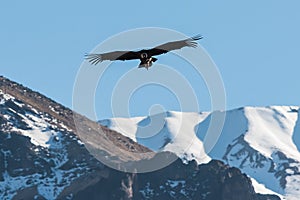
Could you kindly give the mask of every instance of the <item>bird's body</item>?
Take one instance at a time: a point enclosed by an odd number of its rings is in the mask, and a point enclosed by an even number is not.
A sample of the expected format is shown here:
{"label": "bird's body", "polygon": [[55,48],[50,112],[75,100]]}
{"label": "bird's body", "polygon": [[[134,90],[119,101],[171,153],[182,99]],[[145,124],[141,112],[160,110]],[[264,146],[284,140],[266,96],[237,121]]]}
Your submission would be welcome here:
{"label": "bird's body", "polygon": [[139,68],[146,68],[148,71],[148,68],[152,66],[153,62],[154,62],[158,59],[156,58],[151,56],[151,54],[150,50],[142,50],[140,53],[140,61],[141,61],[139,65]]}
{"label": "bird's body", "polygon": [[148,71],[148,68],[152,66],[153,62],[157,61],[157,58],[153,57],[154,56],[160,55],[168,52],[174,50],[180,49],[184,47],[197,47],[197,43],[194,41],[202,39],[202,36],[196,36],[194,37],[183,40],[171,42],[166,43],[158,46],[151,49],[145,49],[138,51],[117,51],[99,54],[90,54],[86,55],[86,58],[90,63],[95,65],[105,60],[111,60],[109,61],[119,60],[126,61],[124,60],[129,60],[138,59],[141,61],[139,65],[139,68],[146,68]]}

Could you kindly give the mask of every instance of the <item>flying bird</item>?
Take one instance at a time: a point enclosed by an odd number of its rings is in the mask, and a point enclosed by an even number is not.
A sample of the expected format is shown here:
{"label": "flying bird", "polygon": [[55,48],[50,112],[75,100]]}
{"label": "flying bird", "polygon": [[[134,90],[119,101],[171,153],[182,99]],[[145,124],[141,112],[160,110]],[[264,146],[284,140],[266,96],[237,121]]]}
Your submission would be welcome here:
{"label": "flying bird", "polygon": [[147,70],[152,66],[153,62],[157,61],[157,58],[156,58],[152,56],[157,56],[163,54],[164,54],[170,51],[180,49],[184,47],[191,47],[195,48],[197,47],[197,43],[196,41],[201,39],[204,38],[200,35],[198,35],[193,37],[182,40],[170,42],[157,46],[151,49],[145,49],[138,51],[117,51],[99,54],[88,54],[87,53],[86,58],[91,64],[96,65],[101,62],[105,60],[111,60],[109,61],[120,60],[124,61],[126,60],[130,60],[139,59],[140,61],[139,68],[146,68]]}

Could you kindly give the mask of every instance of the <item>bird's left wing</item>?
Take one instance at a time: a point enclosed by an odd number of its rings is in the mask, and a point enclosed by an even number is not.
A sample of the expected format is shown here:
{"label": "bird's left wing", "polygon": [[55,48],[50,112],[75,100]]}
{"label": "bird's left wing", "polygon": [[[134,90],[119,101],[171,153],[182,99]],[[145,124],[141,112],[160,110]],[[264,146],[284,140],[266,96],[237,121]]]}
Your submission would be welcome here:
{"label": "bird's left wing", "polygon": [[131,51],[113,51],[115,52],[111,52],[100,54],[88,54],[87,53],[86,58],[90,63],[95,65],[105,60],[109,60],[111,61],[118,60],[122,60],[122,61],[126,60],[139,59],[139,55],[137,52]]}
{"label": "bird's left wing", "polygon": [[197,43],[196,41],[201,39],[204,38],[200,35],[198,35],[184,40],[182,40],[171,42],[166,43],[155,47],[149,50],[149,51],[152,57],[153,56],[163,54],[168,52],[174,50],[180,49],[184,47],[197,47]]}

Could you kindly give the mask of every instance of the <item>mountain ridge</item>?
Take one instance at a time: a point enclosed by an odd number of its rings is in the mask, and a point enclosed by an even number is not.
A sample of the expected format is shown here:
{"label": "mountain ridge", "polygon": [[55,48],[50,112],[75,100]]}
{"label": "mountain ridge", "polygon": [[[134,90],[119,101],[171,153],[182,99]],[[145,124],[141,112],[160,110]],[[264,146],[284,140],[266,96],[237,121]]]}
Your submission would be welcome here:
{"label": "mountain ridge", "polygon": [[[73,111],[45,96],[41,94],[19,84],[10,80],[0,76],[0,89],[10,95],[19,100],[23,101],[26,105],[30,105],[34,108],[42,111],[51,115],[58,120],[63,124],[71,129],[78,137],[80,136],[76,133],[81,131],[80,129],[86,127],[86,124],[90,124],[89,125],[90,130],[81,130],[82,132],[86,131],[94,132],[93,136],[98,133],[98,129],[102,129],[101,133],[104,133],[106,137],[112,138],[112,135],[120,137],[120,140],[108,140],[113,141],[114,145],[126,150],[131,151],[128,147],[124,146],[125,143],[130,143],[130,139],[119,134],[102,126],[101,127],[96,123],[81,115]],[[150,150],[140,145],[136,144],[137,152],[150,152]],[[127,160],[131,160],[139,157],[137,153],[136,155],[123,155],[126,162],[126,156],[131,157]],[[116,153],[114,152],[110,152],[110,148],[103,146],[101,147],[105,149],[113,155]],[[75,117],[78,121],[83,124],[75,124],[74,119]],[[118,156],[122,157],[122,153],[120,151]]]}
{"label": "mountain ridge", "polygon": [[[214,114],[226,114],[225,124],[219,138],[214,147],[210,152],[206,153],[205,148],[205,135],[210,123],[211,117],[211,113],[189,113],[171,111],[153,116],[140,117],[133,120],[124,118],[116,118],[100,121],[100,124],[104,125],[125,135],[145,146],[155,151],[170,151],[174,153],[184,160],[196,160],[200,163],[205,163],[212,159],[223,160],[226,164],[240,168],[245,173],[249,175],[259,183],[263,183],[268,188],[279,194],[285,196],[289,199],[296,199],[300,196],[298,184],[300,180],[300,158],[299,147],[293,140],[300,134],[299,123],[299,107],[295,106],[270,106],[266,107],[243,107],[226,111],[215,111]],[[151,130],[151,126],[156,126],[156,124],[163,124],[161,130],[156,133],[153,137],[138,139],[138,136],[143,135],[143,130],[139,126],[141,124]],[[166,140],[170,142],[167,144],[156,142]],[[156,118],[152,123],[150,118]]]}

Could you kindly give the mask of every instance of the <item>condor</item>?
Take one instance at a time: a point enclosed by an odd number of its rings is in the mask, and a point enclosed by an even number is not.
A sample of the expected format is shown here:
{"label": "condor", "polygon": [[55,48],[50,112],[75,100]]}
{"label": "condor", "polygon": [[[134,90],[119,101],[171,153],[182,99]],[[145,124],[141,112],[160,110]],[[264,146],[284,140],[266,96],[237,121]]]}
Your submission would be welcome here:
{"label": "condor", "polygon": [[153,62],[157,61],[157,58],[156,58],[152,56],[157,56],[163,54],[164,54],[170,51],[180,49],[184,47],[193,47],[193,48],[197,47],[197,43],[196,41],[201,39],[204,38],[200,35],[197,35],[197,36],[182,40],[170,42],[157,46],[151,49],[145,49],[138,51],[117,51],[99,54],[88,54],[87,53],[86,58],[91,64],[96,65],[100,62],[107,60],[113,61],[116,60],[123,60],[121,61],[139,59],[140,61],[139,68],[146,68],[147,70],[152,66]]}

